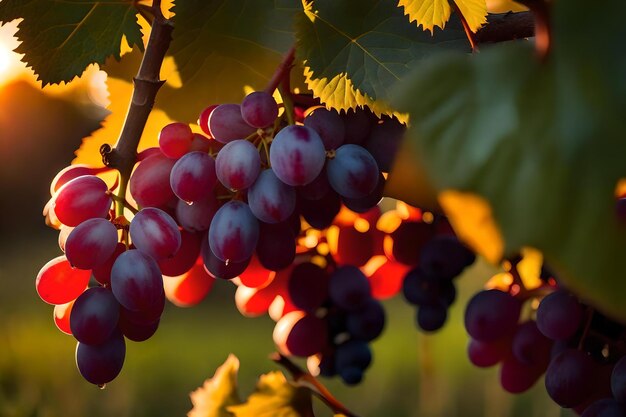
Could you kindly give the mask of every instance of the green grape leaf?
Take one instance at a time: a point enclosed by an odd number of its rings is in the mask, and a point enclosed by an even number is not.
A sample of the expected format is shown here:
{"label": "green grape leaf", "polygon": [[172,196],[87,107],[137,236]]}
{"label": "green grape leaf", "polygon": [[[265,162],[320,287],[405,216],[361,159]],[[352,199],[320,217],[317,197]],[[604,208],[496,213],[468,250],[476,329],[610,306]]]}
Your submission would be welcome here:
{"label": "green grape leaf", "polygon": [[184,115],[176,108],[182,105],[196,109],[196,114],[209,104],[231,102],[240,102],[244,95],[244,86],[250,86],[255,89],[263,89],[286,53],[295,42],[292,24],[294,14],[302,8],[300,0],[244,0],[236,1],[222,0],[216,1],[189,0],[177,2],[173,8],[175,29],[170,50],[179,71],[184,90],[194,92],[185,96],[184,102],[172,100],[182,93],[173,88],[167,87],[160,93],[166,111],[174,118],[184,120]]}
{"label": "green grape leaf", "polygon": [[192,392],[190,396],[193,404],[193,409],[186,415],[189,417],[232,417],[233,415],[227,408],[241,403],[237,390],[237,376],[239,368],[239,361],[235,355],[231,354],[224,363],[216,371],[213,377],[205,381],[203,386]]}
{"label": "green grape leaf", "polygon": [[626,54],[618,54],[626,32],[621,17],[626,11],[626,2],[611,0],[603,6],[612,11],[609,17],[601,10],[586,8],[582,0],[554,3],[553,51],[546,63],[539,63],[530,43],[501,44],[472,57],[453,56],[441,57],[428,63],[409,77],[409,81],[398,89],[397,108],[410,113],[411,122],[410,139],[415,159],[424,165],[436,188],[449,196],[450,190],[459,193],[453,200],[468,200],[467,195],[476,195],[488,204],[472,216],[476,223],[489,223],[486,214],[491,214],[504,242],[500,254],[509,255],[526,246],[541,250],[552,267],[557,269],[563,283],[605,313],[626,320],[626,281],[620,275],[626,268],[626,227],[615,215],[615,192],[618,181],[626,176],[626,142],[623,137],[626,130]]}
{"label": "green grape leaf", "polygon": [[[404,8],[404,11],[412,22],[415,21],[425,29],[433,32],[435,26],[443,29],[450,18],[452,10],[449,0],[399,0],[398,6]],[[485,0],[453,0],[465,18],[471,30],[475,32],[486,22],[487,12],[487,4]]]}
{"label": "green grape leaf", "polygon": [[[338,109],[356,108],[364,103],[381,102],[389,98],[392,87],[420,62],[438,52],[446,50],[469,51],[469,47],[463,30],[458,20],[452,21],[444,31],[437,30],[433,37],[411,24],[400,8],[391,3],[377,0],[317,0],[305,3],[305,11],[299,15],[296,25],[298,42],[297,56],[305,62],[309,88],[329,106]],[[391,108],[385,105],[385,113]]]}
{"label": "green grape leaf", "polygon": [[91,0],[3,0],[0,4],[0,24],[20,18],[24,19],[19,25],[19,29],[16,35],[22,43],[15,51],[25,54],[24,60],[35,72],[44,85],[55,83],[68,82],[83,72],[92,63],[103,63],[108,56],[113,56],[119,60],[121,43],[124,36],[130,46],[136,45],[143,49],[142,37],[136,16],[136,11],[132,1],[108,0],[95,1]]}
{"label": "green grape leaf", "polygon": [[296,387],[288,382],[283,373],[279,371],[274,371],[260,377],[255,390],[243,404],[228,407],[228,411],[232,413],[237,417],[268,417],[272,416],[291,417],[314,417],[311,398],[312,400],[311,392],[308,388]]}

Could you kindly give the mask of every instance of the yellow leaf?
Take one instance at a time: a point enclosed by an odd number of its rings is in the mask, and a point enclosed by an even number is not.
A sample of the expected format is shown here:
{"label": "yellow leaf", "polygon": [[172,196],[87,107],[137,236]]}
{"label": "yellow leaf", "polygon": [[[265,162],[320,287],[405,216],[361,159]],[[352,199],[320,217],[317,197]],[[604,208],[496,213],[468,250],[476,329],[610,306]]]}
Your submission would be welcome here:
{"label": "yellow leaf", "polygon": [[449,218],[451,224],[461,240],[465,242],[475,251],[483,256],[490,262],[495,264],[502,259],[504,248],[504,242],[500,230],[493,217],[491,206],[485,199],[475,194],[453,190],[444,190],[439,195],[439,203]]}
{"label": "yellow leaf", "polygon": [[491,13],[503,13],[511,11],[515,12],[526,11],[528,10],[528,8],[512,0],[487,0],[487,10]]}
{"label": "yellow leaf", "polygon": [[237,376],[239,368],[239,360],[235,355],[230,354],[224,363],[216,371],[213,377],[205,381],[202,387],[198,388],[190,394],[191,400],[193,404],[193,409],[186,415],[189,417],[232,417],[232,414],[226,408],[241,403],[237,391]]}
{"label": "yellow leaf", "polygon": [[260,377],[255,390],[249,397],[246,403],[228,407],[228,411],[232,412],[237,417],[314,417],[311,399],[311,392],[308,388],[296,387],[289,383],[282,372],[278,371],[274,371]]}
{"label": "yellow leaf", "polygon": [[315,79],[313,73],[310,68],[305,66],[304,70],[305,82],[309,90],[313,91],[313,95],[321,100],[328,108],[332,108],[338,111],[345,111],[359,107],[367,107],[379,117],[385,115],[396,116],[400,122],[406,123],[408,119],[406,114],[395,112],[387,103],[380,101],[376,101],[355,88],[351,80],[348,78],[346,73],[341,73],[329,80],[328,78]]}
{"label": "yellow leaf", "polygon": [[[451,14],[451,7],[448,0],[399,0],[399,6],[404,7],[405,14],[409,16],[410,22],[415,21],[425,29],[433,32],[435,27],[439,27],[443,29]],[[455,3],[468,23],[471,30],[475,32],[486,22],[487,10],[486,0],[455,0]]]}

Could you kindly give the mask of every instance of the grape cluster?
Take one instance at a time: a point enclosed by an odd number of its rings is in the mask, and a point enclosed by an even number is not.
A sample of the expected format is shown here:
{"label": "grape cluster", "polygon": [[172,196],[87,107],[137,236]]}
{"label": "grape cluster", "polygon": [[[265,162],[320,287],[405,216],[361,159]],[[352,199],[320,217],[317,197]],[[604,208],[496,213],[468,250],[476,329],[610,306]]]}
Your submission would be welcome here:
{"label": "grape cluster", "polygon": [[[613,321],[592,308],[583,304],[572,294],[559,285],[554,277],[544,267],[538,287],[528,290],[520,279],[513,279],[477,294],[468,303],[465,314],[465,327],[471,338],[468,347],[468,355],[471,362],[477,367],[489,367],[500,363],[500,381],[503,388],[512,393],[520,393],[529,389],[545,374],[545,387],[550,397],[563,408],[572,408],[584,417],[609,416],[626,416],[626,363],[624,346],[626,333],[623,325]],[[514,265],[510,277],[520,277]],[[530,307],[530,315],[523,314],[525,304]]]}

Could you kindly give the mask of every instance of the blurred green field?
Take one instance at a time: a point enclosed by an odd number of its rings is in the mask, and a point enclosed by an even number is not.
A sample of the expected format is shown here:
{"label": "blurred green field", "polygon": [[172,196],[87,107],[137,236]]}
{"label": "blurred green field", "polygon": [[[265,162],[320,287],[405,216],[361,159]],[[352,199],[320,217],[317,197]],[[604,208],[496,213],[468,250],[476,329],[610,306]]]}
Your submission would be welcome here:
{"label": "blurred green field", "polygon": [[[58,255],[55,234],[51,229],[44,238],[19,240],[3,246],[0,257],[0,311],[3,319],[0,323],[0,416],[13,417],[39,416],[43,417],[106,416],[183,416],[192,408],[188,394],[203,383],[232,351],[241,359],[239,383],[242,396],[251,391],[258,375],[278,367],[266,357],[274,350],[271,338],[273,323],[268,317],[251,319],[242,317],[235,309],[233,299],[234,285],[221,281],[199,307],[183,309],[168,305],[157,334],[145,343],[128,343],[127,359],[121,375],[103,390],[89,384],[80,377],[74,363],[75,339],[59,332],[52,322],[52,307],[40,301],[34,289],[34,278],[39,268],[50,258]],[[506,393],[499,387],[496,369],[483,370],[472,367],[465,356],[467,338],[462,325],[462,311],[467,298],[480,287],[492,270],[481,264],[472,268],[459,281],[459,298],[451,310],[451,316],[444,330],[429,336],[417,332],[413,323],[414,310],[399,297],[384,303],[388,313],[388,324],[382,336],[373,343],[374,362],[361,385],[349,388],[334,380],[324,380],[333,393],[352,410],[361,416],[424,416],[547,417],[570,416],[550,401],[541,381],[527,394],[515,396]],[[319,415],[330,415],[321,405]]]}

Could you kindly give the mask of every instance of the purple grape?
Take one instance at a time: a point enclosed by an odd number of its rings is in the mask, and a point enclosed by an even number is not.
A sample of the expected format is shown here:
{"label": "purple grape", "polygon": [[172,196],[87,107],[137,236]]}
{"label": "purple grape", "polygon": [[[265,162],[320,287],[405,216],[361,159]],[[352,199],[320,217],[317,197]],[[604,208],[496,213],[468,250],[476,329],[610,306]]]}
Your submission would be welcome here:
{"label": "purple grape", "polygon": [[495,365],[500,362],[508,356],[510,352],[510,339],[502,339],[491,342],[482,342],[471,338],[468,347],[468,356],[472,364],[478,367],[490,367]]}
{"label": "purple grape", "polygon": [[357,385],[362,381],[363,377],[363,370],[359,369],[360,368],[353,366],[343,368],[339,371],[339,375],[344,382],[348,385]]}
{"label": "purple grape", "polygon": [[596,382],[594,376],[594,370],[595,366],[592,359],[584,352],[573,349],[567,349],[552,359],[545,375],[545,384],[547,392],[556,403],[565,408],[570,408],[579,405],[588,400],[593,391]]}
{"label": "purple grape", "polygon": [[184,229],[181,233],[181,247],[173,257],[158,261],[159,268],[161,271],[162,275],[173,277],[179,276],[190,270],[195,264],[200,253],[201,243],[203,239],[203,234],[189,232]]}
{"label": "purple grape", "polygon": [[367,150],[357,145],[351,144],[347,144],[338,148],[334,157],[328,161],[326,170],[329,182],[331,186],[337,193],[343,197],[352,198],[362,198],[367,196],[374,191],[378,182],[379,174],[379,170],[375,160]]}
{"label": "purple grape", "polygon": [[170,185],[175,195],[185,202],[194,202],[208,197],[213,193],[213,189],[217,181],[215,170],[215,161],[211,156],[206,153],[197,151],[188,153],[181,157],[172,168],[170,175]]}
{"label": "purple grape", "polygon": [[346,113],[341,115],[345,126],[345,139],[344,143],[361,144],[366,140],[370,132],[372,126],[373,116],[369,109],[359,107],[355,110],[349,109]]}
{"label": "purple grape", "polygon": [[102,344],[96,345],[89,345],[78,342],[76,350],[76,363],[79,371],[83,377],[89,382],[98,385],[103,385],[115,379],[122,369],[125,357],[126,349],[124,338],[120,332],[114,332],[110,338]]}
{"label": "purple grape", "polygon": [[329,279],[329,295],[333,302],[340,307],[346,310],[357,310],[364,306],[367,301],[371,298],[371,290],[369,281],[365,275],[356,267],[351,265],[347,265],[336,269]]}
{"label": "purple grape", "polygon": [[482,341],[493,341],[503,337],[516,329],[520,314],[521,303],[509,294],[495,289],[478,292],[470,301],[466,307],[465,316],[465,326],[468,333],[475,339]]}
{"label": "purple grape", "polygon": [[580,327],[583,314],[582,308],[578,301],[574,296],[563,290],[558,290],[543,298],[537,310],[537,325],[540,331],[547,337],[553,340],[566,340],[572,337]]}
{"label": "purple grape", "polygon": [[111,288],[115,297],[121,305],[130,310],[145,310],[149,311],[160,304],[164,294],[162,278],[158,265],[153,258],[135,249],[131,249],[119,255],[113,266],[111,273]]}
{"label": "purple grape", "polygon": [[299,208],[302,216],[305,220],[308,223],[314,228],[321,230],[328,228],[332,223],[334,219],[341,209],[341,201],[338,195],[331,189],[324,197],[318,200],[311,201],[307,200],[300,200]]}
{"label": "purple grape", "polygon": [[615,399],[621,403],[626,404],[626,356],[623,356],[615,365],[612,372],[611,377],[611,390]]}
{"label": "purple grape", "polygon": [[382,123],[375,125],[371,130],[370,134],[365,143],[365,147],[372,155],[376,161],[381,171],[390,172],[404,135],[407,128],[395,118],[385,118]]}
{"label": "purple grape", "polygon": [[327,177],[325,167],[316,178],[310,183],[302,186],[298,186],[296,189],[300,197],[307,200],[319,200],[323,198],[331,189]]}
{"label": "purple grape", "polygon": [[335,370],[341,375],[342,370],[349,368],[356,368],[362,370],[366,369],[371,364],[372,358],[372,354],[367,342],[358,340],[351,340],[339,345],[338,345],[335,351]]}
{"label": "purple grape", "polygon": [[152,323],[148,324],[138,324],[133,322],[129,320],[124,317],[120,317],[119,328],[126,338],[133,341],[137,342],[141,342],[147,340],[154,335],[157,330],[159,326],[160,321],[158,320]]}
{"label": "purple grape", "polygon": [[256,129],[245,122],[241,114],[240,105],[236,104],[221,104],[214,109],[210,114],[208,121],[208,126],[212,137],[216,140],[222,143],[227,143],[239,139],[244,139],[256,131]]}
{"label": "purple grape", "polygon": [[318,133],[324,145],[326,150],[336,149],[343,144],[345,135],[345,126],[343,121],[339,115],[335,110],[328,110],[324,108],[317,108],[304,119],[304,126],[311,128]]}
{"label": "purple grape", "polygon": [[256,181],[248,190],[248,202],[250,209],[255,216],[260,220],[267,223],[277,223],[286,220],[294,210],[296,202],[296,194],[294,188],[282,182],[271,169],[265,169],[258,177]]}
{"label": "purple grape", "polygon": [[208,238],[211,250],[216,257],[225,262],[242,262],[251,257],[257,244],[259,233],[259,223],[247,204],[240,201],[233,200],[226,203],[217,211],[211,223],[208,234]]}
{"label": "purple grape", "polygon": [[83,269],[92,269],[105,263],[114,252],[118,242],[118,236],[117,229],[110,221],[100,218],[95,218],[84,221],[72,230],[67,238],[64,246],[66,256],[72,267]]}
{"label": "purple grape", "polygon": [[513,355],[508,355],[503,361],[500,370],[500,381],[501,385],[507,392],[516,394],[524,392],[531,388],[540,378],[544,369],[539,367],[526,365],[518,361]]}
{"label": "purple grape", "polygon": [[305,185],[313,181],[319,174],[324,166],[326,156],[324,146],[322,141],[318,134],[313,129],[303,126],[292,125],[284,128],[275,136],[271,144],[270,153],[270,160],[272,168],[279,179],[285,183],[292,186]]}
{"label": "purple grape", "polygon": [[181,200],[178,200],[175,211],[176,218],[181,227],[186,230],[192,232],[208,230],[212,220],[219,207],[219,204],[215,196],[212,194],[204,199],[189,204]]}
{"label": "purple grape", "polygon": [[438,330],[444,325],[447,319],[447,306],[443,303],[420,305],[417,310],[416,320],[418,327],[425,331],[430,332]]}
{"label": "purple grape", "polygon": [[347,330],[352,337],[362,340],[369,341],[373,340],[380,336],[385,326],[385,312],[381,303],[374,299],[370,299],[358,310],[348,312],[346,319],[346,324]]}
{"label": "purple grape", "polygon": [[420,251],[419,262],[420,267],[429,272],[443,278],[451,279],[459,276],[464,269],[475,261],[475,254],[467,248],[460,242],[456,236],[442,235],[434,237],[425,244]]}
{"label": "purple grape", "polygon": [[88,289],[76,299],[72,308],[70,315],[70,326],[73,335],[79,342],[91,345],[97,345],[105,342],[111,336],[117,325],[120,307],[114,296],[109,289],[101,287],[94,287]]}
{"label": "purple grape", "polygon": [[552,347],[552,341],[544,336],[538,329],[535,321],[530,320],[519,325],[512,339],[512,352],[518,361],[527,365],[540,366],[546,369],[550,361],[550,355]]}
{"label": "purple grape", "polygon": [[150,306],[150,308],[136,311],[130,310],[122,306],[120,309],[120,320],[128,321],[138,325],[147,326],[152,324],[159,320],[165,308],[165,293],[163,293],[154,304]]}
{"label": "purple grape", "polygon": [[626,416],[626,407],[624,404],[620,404],[619,402],[612,398],[607,398],[598,400],[589,405],[581,415],[581,417],[622,417]]}
{"label": "purple grape", "polygon": [[265,128],[271,126],[274,122],[278,115],[278,106],[271,94],[261,91],[256,91],[247,95],[243,100],[241,104],[241,114],[244,121],[249,125],[258,128]]}
{"label": "purple grape", "polygon": [[141,207],[161,207],[175,197],[170,185],[170,178],[171,170],[177,161],[159,153],[151,156],[140,162],[132,173],[129,183],[130,192],[137,203]]}
{"label": "purple grape", "polygon": [[319,266],[309,262],[304,262],[294,267],[290,275],[287,289],[292,302],[298,308],[307,312],[313,312],[321,306],[328,297],[329,291],[328,287],[329,283],[329,276],[327,272]]}
{"label": "purple grape", "polygon": [[214,255],[209,246],[208,239],[206,245],[203,244],[202,249],[202,256],[205,269],[210,275],[216,278],[224,279],[226,280],[234,278],[238,276],[245,271],[249,264],[251,259],[249,258],[239,262],[226,262],[221,260]]}
{"label": "purple grape", "polygon": [[179,249],[181,245],[181,236],[178,226],[171,216],[159,209],[150,207],[140,210],[131,221],[129,231],[131,239],[136,248],[157,260],[165,259],[173,256]]}
{"label": "purple grape", "polygon": [[364,197],[358,198],[349,198],[343,197],[342,200],[345,206],[351,210],[358,213],[364,213],[368,211],[379,204],[383,197],[384,189],[386,181],[382,173],[379,173],[378,181],[376,186],[372,192]]}
{"label": "purple grape", "polygon": [[295,237],[292,230],[291,225],[287,222],[275,223],[277,224],[260,223],[260,229],[259,238],[256,248],[256,254],[261,264],[267,269],[277,271],[285,268],[292,264],[293,260],[295,259],[296,249]]}
{"label": "purple grape", "polygon": [[250,187],[256,180],[261,170],[261,160],[257,149],[252,143],[246,140],[241,139],[232,141],[224,146],[217,155],[216,160],[216,172],[218,180],[227,188],[233,190],[241,190]]}

